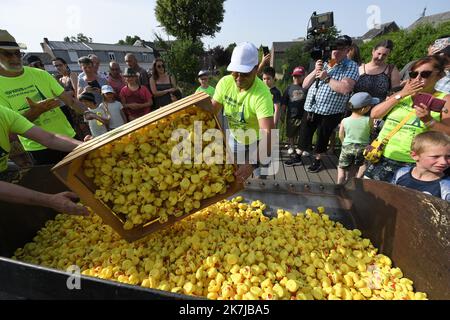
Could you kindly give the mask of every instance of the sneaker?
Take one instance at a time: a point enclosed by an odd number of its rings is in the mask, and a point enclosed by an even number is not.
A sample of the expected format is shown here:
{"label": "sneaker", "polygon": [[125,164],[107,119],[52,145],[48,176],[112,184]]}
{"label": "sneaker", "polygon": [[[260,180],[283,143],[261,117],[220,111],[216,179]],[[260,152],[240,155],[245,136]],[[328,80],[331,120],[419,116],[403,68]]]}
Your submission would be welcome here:
{"label": "sneaker", "polygon": [[301,150],[298,148],[296,148],[295,151],[296,154],[301,156],[302,154]]}
{"label": "sneaker", "polygon": [[293,147],[289,148],[287,152],[288,152],[289,155],[292,155],[294,153],[294,149],[292,148]]}
{"label": "sneaker", "polygon": [[295,155],[295,156],[285,162],[285,165],[288,166],[302,165],[303,164],[301,156],[297,155]]}
{"label": "sneaker", "polygon": [[310,153],[306,151],[303,151],[302,155],[306,157],[310,156]]}
{"label": "sneaker", "polygon": [[308,167],[308,171],[312,173],[316,173],[320,171],[322,167],[321,161],[316,159],[315,159],[312,164],[312,165]]}

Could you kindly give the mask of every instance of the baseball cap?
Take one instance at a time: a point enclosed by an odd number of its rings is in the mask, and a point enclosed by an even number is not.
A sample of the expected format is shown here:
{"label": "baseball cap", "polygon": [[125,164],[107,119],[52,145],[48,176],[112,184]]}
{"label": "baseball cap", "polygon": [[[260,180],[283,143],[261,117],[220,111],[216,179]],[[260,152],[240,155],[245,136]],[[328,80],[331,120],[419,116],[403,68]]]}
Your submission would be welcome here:
{"label": "baseball cap", "polygon": [[235,47],[232,54],[231,61],[227,69],[229,71],[234,72],[249,73],[259,64],[258,59],[258,50],[254,44],[248,42],[244,42]]}
{"label": "baseball cap", "polygon": [[7,50],[14,50],[27,49],[26,45],[17,43],[14,37],[11,36],[7,30],[4,30],[0,29],[0,49]]}
{"label": "baseball cap", "polygon": [[337,48],[344,47],[349,47],[351,46],[353,42],[352,38],[346,35],[342,35],[344,36],[339,36],[338,38],[333,41],[333,47]]}
{"label": "baseball cap", "polygon": [[348,105],[350,110],[356,110],[372,105],[376,105],[380,103],[380,99],[372,97],[369,93],[365,92],[360,92],[355,94],[350,98],[349,105]]}
{"label": "baseball cap", "polygon": [[209,71],[207,70],[200,70],[198,74],[198,77],[203,77],[201,76],[209,75]]}
{"label": "baseball cap", "polygon": [[445,54],[449,55],[450,45],[450,37],[446,37],[448,38],[441,38],[436,40],[432,46],[432,53],[435,54],[445,53]]}
{"label": "baseball cap", "polygon": [[86,100],[84,101],[89,101],[95,104],[96,102],[95,97],[92,93],[86,92],[82,93],[79,97],[78,100],[81,101]]}
{"label": "baseball cap", "polygon": [[114,89],[109,85],[103,85],[101,89],[101,93],[103,94],[110,93],[115,93]]}
{"label": "baseball cap", "polygon": [[300,66],[298,67],[297,67],[293,70],[292,75],[293,76],[301,76],[305,75],[305,68],[301,66]]}

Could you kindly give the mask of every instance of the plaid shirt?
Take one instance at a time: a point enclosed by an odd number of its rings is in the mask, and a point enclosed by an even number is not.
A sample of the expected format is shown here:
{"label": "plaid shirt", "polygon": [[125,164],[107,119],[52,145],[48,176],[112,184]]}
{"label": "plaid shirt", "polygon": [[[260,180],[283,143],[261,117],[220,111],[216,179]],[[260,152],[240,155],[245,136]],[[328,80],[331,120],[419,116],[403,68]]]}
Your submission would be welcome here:
{"label": "plaid shirt", "polygon": [[[314,82],[310,89],[309,89],[304,109],[308,112],[313,112],[322,115],[332,115],[346,112],[346,107],[350,94],[345,95],[337,93],[331,89],[330,85],[320,80],[318,90]],[[343,80],[345,77],[357,81],[359,77],[359,69],[357,63],[349,59],[345,59],[339,64],[334,67],[328,74],[332,79],[339,81]],[[324,63],[324,69],[327,70],[328,64]]]}
{"label": "plaid shirt", "polygon": [[435,90],[449,94],[450,94],[450,73],[436,83]]}

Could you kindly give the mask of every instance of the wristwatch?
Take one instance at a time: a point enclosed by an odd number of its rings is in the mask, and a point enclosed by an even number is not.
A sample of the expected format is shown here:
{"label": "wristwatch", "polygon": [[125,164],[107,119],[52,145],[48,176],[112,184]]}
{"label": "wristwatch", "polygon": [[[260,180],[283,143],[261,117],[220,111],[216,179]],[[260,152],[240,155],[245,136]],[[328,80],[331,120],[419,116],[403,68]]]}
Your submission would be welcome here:
{"label": "wristwatch", "polygon": [[398,95],[395,95],[395,99],[398,101],[399,101],[403,98],[402,97],[400,94],[396,94]]}
{"label": "wristwatch", "polygon": [[331,78],[330,76],[327,76],[323,81],[328,84],[330,82]]}

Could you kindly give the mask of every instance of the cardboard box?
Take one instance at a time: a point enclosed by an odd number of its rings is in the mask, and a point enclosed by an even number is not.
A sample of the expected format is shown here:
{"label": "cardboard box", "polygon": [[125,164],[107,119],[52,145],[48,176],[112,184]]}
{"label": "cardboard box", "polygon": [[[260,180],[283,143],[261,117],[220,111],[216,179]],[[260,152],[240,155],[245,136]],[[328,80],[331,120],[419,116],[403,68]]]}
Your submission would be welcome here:
{"label": "cardboard box", "polygon": [[[134,241],[156,231],[166,227],[200,210],[229,197],[243,189],[243,185],[235,181],[229,185],[226,193],[207,199],[201,201],[201,207],[179,217],[170,215],[168,221],[164,223],[160,223],[158,218],[129,230],[125,230],[123,226],[126,220],[125,215],[113,212],[110,205],[97,199],[95,195],[97,188],[92,180],[85,175],[83,168],[83,164],[87,156],[95,150],[166,117],[190,108],[201,108],[207,111],[211,110],[211,100],[209,96],[203,92],[192,95],[153,112],[83,144],[74,150],[51,170],[63,183],[73,191],[78,194],[82,202],[91,208],[93,212],[101,216],[104,222],[109,225],[122,237],[128,241]],[[215,116],[216,128],[220,128],[220,124]],[[226,145],[225,137],[224,139],[224,145]]]}

